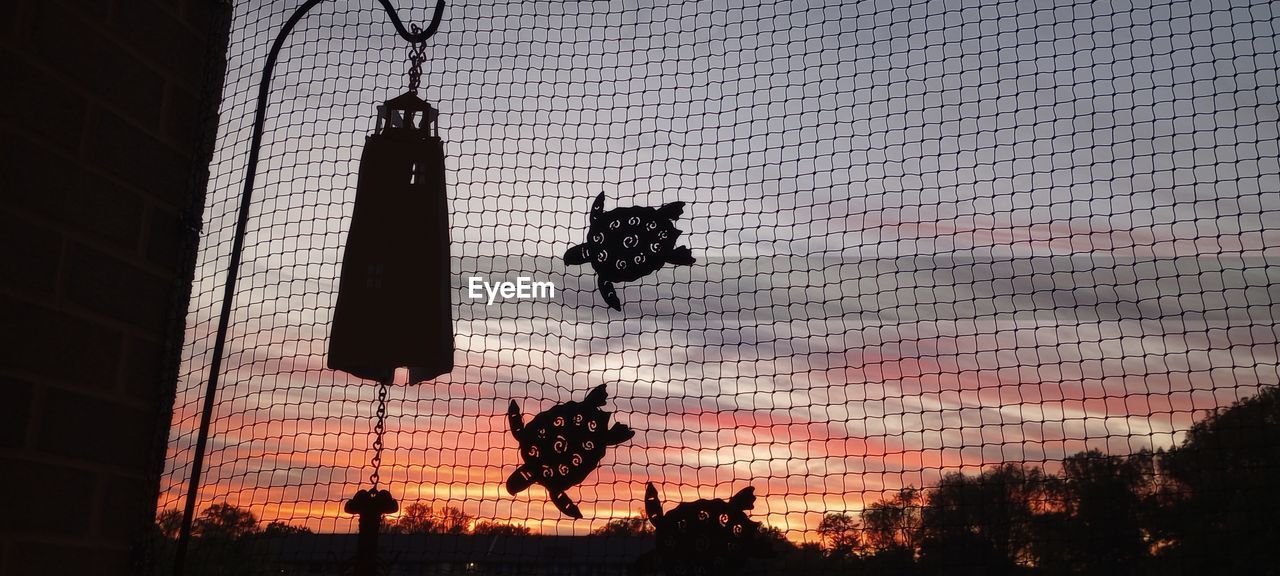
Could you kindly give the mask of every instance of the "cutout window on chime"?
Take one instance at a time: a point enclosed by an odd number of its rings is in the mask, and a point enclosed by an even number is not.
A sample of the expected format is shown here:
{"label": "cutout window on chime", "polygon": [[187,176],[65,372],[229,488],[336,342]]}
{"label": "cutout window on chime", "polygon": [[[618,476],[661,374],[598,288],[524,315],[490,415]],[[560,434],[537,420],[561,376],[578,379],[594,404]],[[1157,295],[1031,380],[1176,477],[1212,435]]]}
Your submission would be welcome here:
{"label": "cutout window on chime", "polygon": [[381,132],[383,127],[382,124],[385,121],[390,128],[400,128],[403,124],[402,117],[398,111],[389,108],[384,104],[377,105],[377,117],[375,127],[375,133]]}
{"label": "cutout window on chime", "polygon": [[384,269],[384,265],[381,263],[372,263],[367,266],[366,285],[367,287],[376,289],[382,287],[382,278]]}

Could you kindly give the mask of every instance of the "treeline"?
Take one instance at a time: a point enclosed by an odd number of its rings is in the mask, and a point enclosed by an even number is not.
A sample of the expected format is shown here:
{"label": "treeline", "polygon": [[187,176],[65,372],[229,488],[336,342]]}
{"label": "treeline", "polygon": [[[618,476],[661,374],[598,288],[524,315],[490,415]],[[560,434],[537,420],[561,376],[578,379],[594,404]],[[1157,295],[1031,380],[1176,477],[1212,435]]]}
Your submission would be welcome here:
{"label": "treeline", "polygon": [[[278,521],[274,521],[262,527],[256,516],[249,511],[226,503],[215,503],[193,518],[192,531],[193,536],[215,540],[240,540],[260,536],[272,536],[294,534],[309,534],[312,530]],[[174,540],[178,538],[182,521],[182,512],[171,508],[158,514],[156,520],[156,529],[161,537]]]}
{"label": "treeline", "polygon": [[[386,521],[383,532],[393,534],[464,534],[487,535],[531,535],[532,531],[524,526],[482,520],[478,521],[458,508],[446,506],[439,509],[420,503],[414,503],[407,506],[398,518]],[[217,503],[206,509],[193,520],[192,533],[195,537],[216,540],[241,540],[256,537],[267,537],[294,534],[311,534],[312,530],[275,520],[263,527],[252,512],[226,503]],[[157,516],[156,527],[160,536],[174,540],[178,538],[183,514],[177,510],[167,510]]]}
{"label": "treeline", "polygon": [[[761,570],[780,573],[860,575],[924,575],[1213,574],[1280,574],[1280,389],[1271,387],[1248,399],[1216,411],[1193,426],[1180,444],[1167,450],[1113,456],[1091,450],[1068,457],[1054,474],[1032,465],[1006,463],[973,475],[950,473],[929,489],[907,488],[856,513],[826,513],[818,528],[821,543],[794,544],[775,528],[765,528],[776,554]],[[193,524],[193,558],[202,550],[218,552],[221,573],[248,573],[226,564],[272,536],[311,532],[276,521],[263,527],[249,511],[218,503],[203,511]],[[527,527],[478,520],[453,507],[434,508],[414,502],[386,526],[386,532],[404,534],[531,535]],[[591,533],[596,536],[645,535],[653,531],[646,519],[617,518]],[[162,556],[172,548],[182,516],[171,509],[156,518]]]}
{"label": "treeline", "polygon": [[[313,533],[309,529],[276,520],[263,526],[251,511],[226,503],[215,503],[202,511],[193,519],[185,573],[194,576],[253,575],[262,573],[258,560],[273,541],[283,536]],[[157,575],[170,573],[173,565],[183,516],[181,511],[172,509],[160,512],[156,519],[153,536],[148,544],[149,560],[149,572]]]}
{"label": "treeline", "polygon": [[1253,397],[1213,413],[1195,425],[1181,443],[1171,449],[1120,456],[1091,451],[1068,457],[1053,475],[1039,467],[1007,463],[970,476],[953,472],[929,489],[906,488],[856,514],[830,513],[820,523],[821,544],[785,546],[780,561],[805,573],[901,575],[930,574],[1044,575],[1073,574],[1280,574],[1280,391],[1269,387]]}
{"label": "treeline", "polygon": [[[270,522],[264,526],[251,511],[226,503],[215,503],[193,518],[186,573],[196,576],[249,575],[271,573],[269,560],[279,537],[313,533],[310,529],[278,521]],[[421,503],[414,503],[407,506],[398,518],[385,522],[384,533],[403,534],[531,535],[532,531],[527,527],[491,521],[478,521],[458,508],[448,506],[437,509]],[[173,564],[182,521],[182,511],[170,509],[157,514],[154,537],[149,545],[152,556],[151,571],[155,574],[166,574]]]}
{"label": "treeline", "polygon": [[392,534],[464,534],[487,535],[529,535],[533,532],[527,527],[518,525],[480,520],[478,521],[458,508],[445,506],[438,510],[428,505],[414,503],[407,506],[399,517],[386,523],[385,532]]}

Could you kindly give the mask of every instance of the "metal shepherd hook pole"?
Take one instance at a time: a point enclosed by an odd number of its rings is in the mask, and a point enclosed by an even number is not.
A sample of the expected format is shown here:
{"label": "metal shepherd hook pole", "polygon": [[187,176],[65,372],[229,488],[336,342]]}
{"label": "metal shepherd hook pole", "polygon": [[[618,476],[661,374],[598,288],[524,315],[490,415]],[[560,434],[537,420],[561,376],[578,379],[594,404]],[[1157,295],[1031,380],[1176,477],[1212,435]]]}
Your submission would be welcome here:
{"label": "metal shepherd hook pole", "polygon": [[[307,0],[288,19],[274,41],[268,54],[259,88],[249,154],[246,166],[244,183],[226,278],[221,310],[214,343],[188,489],[174,562],[174,575],[181,576],[184,572],[211,419],[235,292],[258,162],[263,132],[264,119],[273,71],[280,51],[287,37],[296,25],[309,11],[324,0]],[[412,44],[420,45],[437,32],[445,6],[444,0],[438,0],[430,25],[420,32],[407,30],[388,0],[378,0],[400,36]]]}

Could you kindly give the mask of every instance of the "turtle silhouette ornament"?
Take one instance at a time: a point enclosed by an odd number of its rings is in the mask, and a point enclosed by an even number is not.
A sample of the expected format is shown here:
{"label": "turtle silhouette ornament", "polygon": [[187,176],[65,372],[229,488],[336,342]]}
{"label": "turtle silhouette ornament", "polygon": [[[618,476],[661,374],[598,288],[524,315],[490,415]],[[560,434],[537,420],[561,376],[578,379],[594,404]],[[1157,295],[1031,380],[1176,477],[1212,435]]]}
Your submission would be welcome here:
{"label": "turtle silhouette ornament", "polygon": [[565,263],[573,265],[590,263],[597,274],[599,290],[606,303],[615,310],[622,310],[614,283],[634,281],[658,270],[668,263],[675,265],[692,265],[695,261],[688,247],[674,245],[682,232],[675,228],[674,221],[681,216],[685,202],[672,202],[658,208],[646,207],[623,207],[604,211],[605,195],[601,192],[593,202],[590,213],[590,224],[586,242],[572,247],[564,255]]}
{"label": "turtle silhouette ornament", "polygon": [[632,438],[635,432],[620,422],[608,427],[610,414],[601,409],[607,401],[607,387],[602,384],[591,391],[583,402],[570,401],[555,406],[539,414],[526,424],[516,402],[512,400],[509,406],[508,417],[512,433],[520,445],[520,452],[524,463],[507,479],[506,488],[510,495],[518,494],[533,484],[540,484],[546,488],[554,505],[563,513],[574,518],[583,518],[579,508],[566,494],[566,490],[582,482],[597,466],[605,454],[606,447],[623,443]]}
{"label": "turtle silhouette ornament", "polygon": [[769,544],[761,534],[761,524],[749,519],[745,512],[754,506],[755,496],[753,487],[744,488],[727,501],[718,499],[704,499],[679,504],[669,512],[664,513],[655,487],[649,482],[645,495],[645,508],[648,519],[655,527],[658,560],[668,576],[720,576],[740,573],[750,557],[767,557],[771,551]]}

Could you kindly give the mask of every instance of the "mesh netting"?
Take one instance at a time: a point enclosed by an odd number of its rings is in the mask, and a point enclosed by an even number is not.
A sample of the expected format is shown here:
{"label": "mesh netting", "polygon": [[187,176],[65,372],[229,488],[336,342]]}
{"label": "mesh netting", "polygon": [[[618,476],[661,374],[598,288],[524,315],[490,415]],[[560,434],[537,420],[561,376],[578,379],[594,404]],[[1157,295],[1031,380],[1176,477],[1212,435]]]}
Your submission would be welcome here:
{"label": "mesh netting", "polygon": [[[1268,2],[843,2],[477,2],[452,3],[427,50],[421,93],[438,108],[447,158],[454,280],[456,367],[447,378],[391,389],[381,477],[404,508],[416,502],[455,550],[470,550],[466,535],[509,524],[546,536],[584,535],[641,515],[646,482],[656,485],[667,508],[698,498],[724,498],[753,485],[759,498],[749,514],[797,543],[833,543],[829,517],[859,512],[910,487],[930,489],[954,471],[973,475],[1006,462],[1056,475],[1064,458],[1088,449],[1119,456],[1175,446],[1200,416],[1277,383],[1276,295],[1280,293],[1280,163],[1277,159],[1277,9]],[[324,534],[355,532],[342,503],[367,484],[376,384],[324,369],[328,334],[362,149],[380,103],[404,91],[408,49],[375,2],[323,2],[292,32],[277,66],[197,513],[223,503],[252,514],[260,530],[272,521],[314,532],[288,548],[303,564],[346,561]],[[235,6],[224,93],[160,510],[182,506],[241,189],[257,87],[268,45],[298,2],[242,2]],[[586,518],[562,516],[539,486],[510,497],[502,485],[521,460],[505,416],[513,398],[527,417],[607,383],[610,411],[638,432],[571,493]],[[679,226],[697,261],[618,286],[623,312],[605,307],[590,266],[566,266],[560,255],[585,239],[591,200],[604,191],[609,207],[687,202]],[[467,295],[468,278],[552,282],[555,296],[490,303]],[[414,555],[407,539],[383,541],[387,559],[472,562],[484,554]],[[579,562],[611,555],[633,559],[645,545],[624,538],[573,552]],[[435,4],[400,7],[401,18],[425,25]]]}

